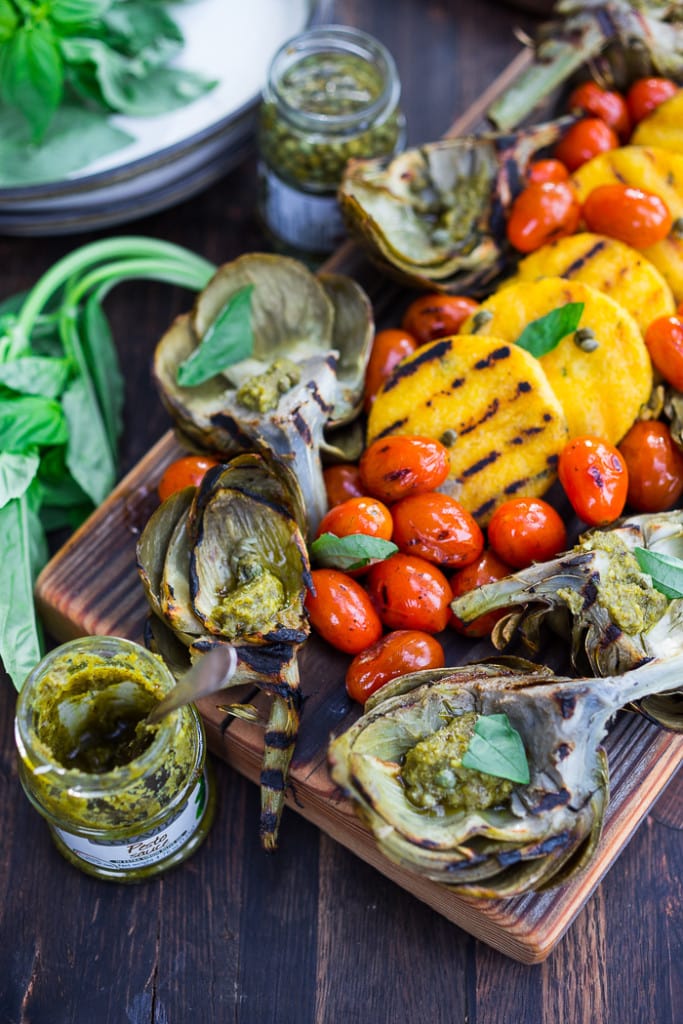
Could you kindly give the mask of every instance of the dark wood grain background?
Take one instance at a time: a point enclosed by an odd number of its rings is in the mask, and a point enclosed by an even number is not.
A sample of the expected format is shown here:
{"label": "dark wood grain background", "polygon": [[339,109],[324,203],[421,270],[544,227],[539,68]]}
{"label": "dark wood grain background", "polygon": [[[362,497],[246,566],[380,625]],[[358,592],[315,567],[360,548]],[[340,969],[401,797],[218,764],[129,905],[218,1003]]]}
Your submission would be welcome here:
{"label": "dark wood grain background", "polygon": [[[13,739],[14,691],[5,677],[0,688],[0,1024],[347,1024],[418,1024],[675,1024],[683,1006],[682,848],[683,786],[679,777],[668,788],[547,962],[530,968],[508,959],[458,929],[293,813],[284,813],[279,853],[266,856],[258,845],[258,789],[218,760],[214,762],[219,808],[216,824],[202,849],[185,865],[155,881],[132,887],[93,880],[69,866],[53,848],[45,826],[22,794],[17,777]],[[411,144],[439,138],[519,50],[514,27],[533,28],[534,16],[497,3],[436,0],[340,0],[330,6],[332,19],[366,28],[388,44],[400,68]],[[158,284],[126,284],[113,294],[108,306],[126,375],[127,403],[120,472],[130,469],[169,426],[150,381],[149,362],[156,337],[189,302],[187,293]],[[171,210],[106,233],[141,233],[178,242],[219,263],[268,246],[253,211],[256,193],[255,160],[251,155],[241,166],[203,194]],[[57,258],[102,233],[43,239],[0,238],[0,299],[26,288]]]}

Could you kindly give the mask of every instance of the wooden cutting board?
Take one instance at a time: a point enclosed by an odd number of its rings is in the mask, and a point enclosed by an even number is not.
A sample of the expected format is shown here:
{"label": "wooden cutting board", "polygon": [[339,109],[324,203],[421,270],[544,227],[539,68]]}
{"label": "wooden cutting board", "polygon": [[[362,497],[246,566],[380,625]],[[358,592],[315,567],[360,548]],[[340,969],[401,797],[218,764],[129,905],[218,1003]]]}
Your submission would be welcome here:
{"label": "wooden cutting board", "polygon": [[[526,964],[544,960],[553,949],[683,761],[683,739],[664,732],[637,715],[621,714],[611,728],[606,744],[609,757],[612,794],[598,853],[585,872],[571,883],[541,895],[532,894],[503,901],[474,901],[394,865],[379,852],[371,835],[359,821],[350,803],[333,784],[326,769],[326,752],[330,734],[342,731],[360,712],[346,697],[343,681],[347,659],[313,637],[300,652],[300,671],[305,700],[300,733],[291,769],[287,805],[457,925],[507,955]],[[156,503],[155,487],[165,467],[181,452],[171,432],[164,436],[46,566],[36,583],[37,608],[48,631],[60,642],[87,634],[107,634],[141,640],[147,606],[135,565],[135,545],[140,532]],[[224,731],[220,697],[202,699],[200,706],[211,751],[258,784],[262,751],[262,732],[258,727],[232,718]],[[345,245],[325,267],[354,277],[372,297],[378,322],[386,308],[396,304],[397,287],[372,267],[352,244]],[[475,128],[492,99],[514,79],[530,60],[524,51],[447,133],[453,136]],[[474,659],[491,653],[485,641],[475,647],[453,634],[446,643],[449,663]],[[281,828],[281,843],[287,843],[286,813]],[[225,700],[236,699],[231,690]],[[254,703],[265,698],[256,693]]]}

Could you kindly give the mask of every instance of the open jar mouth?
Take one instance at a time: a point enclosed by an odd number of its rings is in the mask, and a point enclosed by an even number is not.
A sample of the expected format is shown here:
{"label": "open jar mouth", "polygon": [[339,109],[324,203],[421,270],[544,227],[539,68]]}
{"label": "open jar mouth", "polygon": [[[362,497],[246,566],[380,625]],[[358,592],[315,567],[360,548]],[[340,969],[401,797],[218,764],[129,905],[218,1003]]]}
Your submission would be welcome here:
{"label": "open jar mouth", "polygon": [[[339,25],[332,25],[312,29],[284,43],[276,53],[271,63],[268,81],[268,89],[277,102],[281,114],[294,125],[304,131],[327,135],[343,133],[360,132],[379,122],[395,110],[400,98],[400,84],[395,63],[390,53],[380,42],[361,30]],[[283,83],[284,75],[306,60],[326,55],[357,57],[372,67],[381,86],[377,96],[350,112],[335,114],[304,110],[290,101]]]}
{"label": "open jar mouth", "polygon": [[[87,637],[61,645],[47,655],[28,676],[18,696],[15,724],[16,745],[24,763],[33,777],[44,776],[73,792],[87,793],[89,799],[104,798],[133,784],[161,762],[168,751],[173,749],[182,729],[187,727],[188,715],[196,720],[196,728],[201,730],[201,722],[195,708],[188,706],[166,716],[137,747],[132,746],[130,757],[122,756],[119,762],[103,769],[88,770],[68,763],[64,745],[72,734],[75,743],[82,736],[86,716],[97,710],[97,704],[78,682],[79,676],[85,680],[90,669],[95,680],[94,697],[113,704],[121,720],[130,718],[135,726],[135,708],[139,721],[153,705],[176,684],[172,673],[160,659],[136,643],[115,637]],[[98,671],[112,674],[110,686],[97,682]],[[83,706],[79,711],[79,700],[82,696]],[[126,679],[126,672],[131,674],[130,683]],[[148,685],[140,685],[142,678]]]}

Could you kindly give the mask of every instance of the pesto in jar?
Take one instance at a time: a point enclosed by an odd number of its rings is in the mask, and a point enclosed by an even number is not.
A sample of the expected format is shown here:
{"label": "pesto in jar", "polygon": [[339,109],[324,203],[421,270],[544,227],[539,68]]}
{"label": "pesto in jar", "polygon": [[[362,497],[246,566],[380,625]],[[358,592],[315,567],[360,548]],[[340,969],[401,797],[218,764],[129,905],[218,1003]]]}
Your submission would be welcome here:
{"label": "pesto in jar", "polygon": [[176,683],[161,659],[136,644],[114,637],[88,637],[59,646],[45,657],[26,680],[19,695],[15,727],[20,780],[31,803],[47,821],[58,849],[70,862],[96,877],[135,881],[157,873],[187,858],[205,837],[213,817],[213,798],[205,772],[205,739],[197,709],[189,705],[170,714],[153,727],[143,721],[148,712]]}

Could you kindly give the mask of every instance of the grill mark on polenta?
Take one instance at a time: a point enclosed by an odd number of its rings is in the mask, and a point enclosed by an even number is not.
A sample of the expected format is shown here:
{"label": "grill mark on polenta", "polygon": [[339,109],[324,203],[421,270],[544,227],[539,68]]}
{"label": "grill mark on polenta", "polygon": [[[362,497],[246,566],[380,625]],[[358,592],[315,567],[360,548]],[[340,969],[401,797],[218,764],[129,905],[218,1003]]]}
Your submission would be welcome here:
{"label": "grill mark on polenta", "polygon": [[509,344],[498,348],[492,351],[483,359],[477,361],[473,366],[473,370],[484,370],[489,368],[502,360],[509,358],[511,354],[511,350]]}
{"label": "grill mark on polenta", "polygon": [[468,426],[460,428],[459,433],[461,437],[471,432],[476,430],[484,423],[496,414],[499,410],[500,404],[498,399],[496,398],[489,404],[483,414],[478,420],[471,422]]}
{"label": "grill mark on polenta", "polygon": [[402,428],[408,421],[409,417],[406,416],[390,424],[376,435],[377,438],[382,438],[397,433],[401,433]]}
{"label": "grill mark on polenta", "polygon": [[402,380],[415,374],[422,366],[434,361],[439,362],[447,355],[452,346],[448,338],[428,346],[426,351],[420,352],[408,362],[403,363],[396,367],[383,385],[383,392],[388,392],[398,385]]}
{"label": "grill mark on polenta", "polygon": [[466,377],[459,377],[452,380],[451,384],[451,388],[454,390],[462,386],[466,383]]}
{"label": "grill mark on polenta", "polygon": [[464,480],[475,475],[494,463],[500,458],[501,454],[498,450],[493,450],[484,457],[463,470],[459,477]]}
{"label": "grill mark on polenta", "polygon": [[566,267],[562,275],[564,278],[569,278],[580,272],[591,260],[604,250],[606,243],[602,239],[595,243],[579,257]]}

